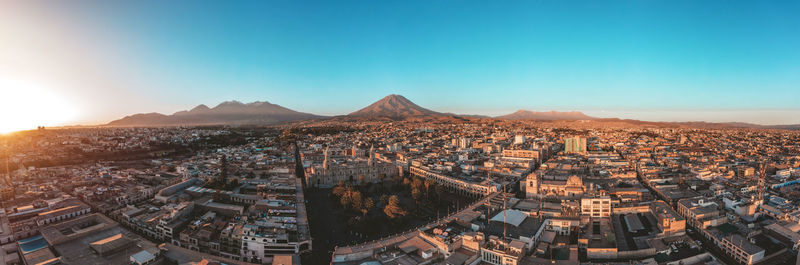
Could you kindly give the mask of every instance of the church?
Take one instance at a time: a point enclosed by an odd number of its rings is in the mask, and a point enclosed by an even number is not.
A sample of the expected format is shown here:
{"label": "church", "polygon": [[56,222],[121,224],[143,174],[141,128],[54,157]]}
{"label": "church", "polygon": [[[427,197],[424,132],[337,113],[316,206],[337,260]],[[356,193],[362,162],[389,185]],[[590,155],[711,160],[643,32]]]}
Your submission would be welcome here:
{"label": "church", "polygon": [[323,154],[324,158],[322,164],[314,164],[306,170],[306,182],[310,187],[327,188],[337,185],[340,181],[349,182],[360,186],[360,176],[364,176],[364,182],[369,182],[374,183],[380,181],[381,176],[388,178],[394,177],[399,174],[398,167],[394,164],[381,161],[375,159],[375,154],[373,146],[369,149],[369,159],[364,159],[355,155],[355,151],[353,157],[346,157],[339,159],[332,159],[330,150],[327,146]]}
{"label": "church", "polygon": [[576,175],[564,176],[539,176],[539,174],[529,174],[525,181],[526,198],[537,198],[550,196],[563,197],[570,197],[574,198],[582,196],[586,190],[582,178]]}

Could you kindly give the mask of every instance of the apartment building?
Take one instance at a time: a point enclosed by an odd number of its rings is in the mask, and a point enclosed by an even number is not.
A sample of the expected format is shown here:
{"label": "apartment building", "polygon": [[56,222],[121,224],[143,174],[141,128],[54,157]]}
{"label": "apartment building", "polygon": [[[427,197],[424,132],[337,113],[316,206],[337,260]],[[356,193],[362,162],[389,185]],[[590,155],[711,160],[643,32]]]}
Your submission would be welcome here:
{"label": "apartment building", "polygon": [[764,249],[753,244],[744,237],[737,234],[733,234],[722,238],[720,247],[729,255],[742,264],[748,265],[753,264],[764,258],[765,251]]}
{"label": "apartment building", "polygon": [[682,199],[678,201],[678,210],[680,214],[686,218],[687,224],[693,227],[702,228],[704,229],[711,226],[717,226],[727,222],[727,218],[724,216],[716,203],[702,198],[689,198],[687,199]]}
{"label": "apartment building", "polygon": [[586,216],[597,217],[609,217],[611,214],[611,200],[609,196],[598,196],[594,197],[589,197],[581,198],[581,214]]}
{"label": "apartment building", "polygon": [[516,265],[521,261],[525,254],[524,250],[525,248],[525,243],[514,239],[504,241],[496,236],[490,236],[486,243],[481,247],[480,252],[481,261],[491,264],[498,265]]}

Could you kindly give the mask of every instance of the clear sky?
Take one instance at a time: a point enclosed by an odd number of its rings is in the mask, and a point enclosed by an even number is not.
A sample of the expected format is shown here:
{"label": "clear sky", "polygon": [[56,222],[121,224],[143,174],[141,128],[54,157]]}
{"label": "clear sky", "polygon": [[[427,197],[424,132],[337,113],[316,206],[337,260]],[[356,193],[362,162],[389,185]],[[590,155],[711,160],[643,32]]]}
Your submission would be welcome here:
{"label": "clear sky", "polygon": [[[65,116],[58,123],[103,123],[132,113],[149,112],[171,113],[201,104],[212,106],[226,100],[253,101],[264,100],[301,111],[325,115],[347,114],[391,93],[401,94],[423,107],[444,112],[498,115],[520,110],[580,110],[590,115],[664,121],[737,121],[771,124],[800,123],[800,2],[794,1],[318,1],[214,1],[0,1],[0,92],[16,91],[16,106],[36,108],[43,113]],[[48,105],[36,100],[43,94],[48,94]]]}

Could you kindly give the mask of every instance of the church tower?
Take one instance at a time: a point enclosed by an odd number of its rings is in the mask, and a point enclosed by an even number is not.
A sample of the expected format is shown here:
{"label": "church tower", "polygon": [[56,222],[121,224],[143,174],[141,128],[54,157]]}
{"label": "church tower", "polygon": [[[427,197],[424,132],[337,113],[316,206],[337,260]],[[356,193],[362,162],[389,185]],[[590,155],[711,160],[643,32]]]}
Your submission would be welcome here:
{"label": "church tower", "polygon": [[371,145],[370,149],[369,150],[369,155],[368,164],[371,168],[374,164],[374,145]]}
{"label": "church tower", "polygon": [[329,147],[325,147],[327,148],[324,151],[324,158],[322,168],[323,166],[323,173],[324,175],[327,170],[329,165],[328,166],[329,160]]}
{"label": "church tower", "polygon": [[538,183],[538,174],[536,173],[531,173],[526,177],[525,186],[526,198],[532,198],[537,197],[539,188]]}

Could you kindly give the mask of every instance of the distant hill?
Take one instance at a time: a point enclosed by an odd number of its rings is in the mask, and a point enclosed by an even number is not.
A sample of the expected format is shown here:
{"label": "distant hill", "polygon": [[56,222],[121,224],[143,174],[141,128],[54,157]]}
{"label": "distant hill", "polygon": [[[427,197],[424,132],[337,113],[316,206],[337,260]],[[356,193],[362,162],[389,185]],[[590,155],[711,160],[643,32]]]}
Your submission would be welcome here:
{"label": "distant hill", "polygon": [[682,125],[694,128],[715,129],[745,128],[748,129],[773,129],[796,130],[800,130],[800,124],[780,125],[762,125],[749,123],[739,122],[724,122],[720,123],[708,122],[675,122],[672,124]]}
{"label": "distant hill", "polygon": [[423,108],[417,105],[401,95],[391,94],[364,108],[347,115],[347,117],[366,118],[380,118],[403,119],[415,117],[434,116],[450,116],[448,115]]}
{"label": "distant hill", "polygon": [[513,120],[542,120],[546,121],[561,120],[593,120],[598,118],[588,116],[582,113],[577,111],[565,112],[551,111],[547,112],[537,112],[526,110],[519,110],[513,113],[496,117],[494,117],[498,119]]}
{"label": "distant hill", "polygon": [[312,114],[294,111],[276,104],[272,104],[268,102],[254,102],[245,104],[237,101],[226,101],[213,108],[204,105],[200,105],[188,111],[180,111],[170,115],[155,113],[135,114],[108,123],[109,126],[164,126],[187,125],[232,125],[255,124],[271,124],[283,122],[322,118],[325,117]]}
{"label": "distant hill", "polygon": [[158,113],[145,113],[132,115],[110,122],[107,126],[170,126],[193,125],[263,125],[290,122],[299,122],[296,124],[328,124],[340,122],[390,122],[400,120],[418,122],[449,123],[457,123],[493,120],[511,122],[531,122],[569,126],[578,128],[605,127],[649,127],[664,128],[671,127],[721,129],[737,128],[742,129],[779,129],[800,130],[800,124],[790,125],[761,125],[737,122],[720,123],[702,122],[653,122],[628,119],[591,117],[579,111],[563,112],[554,111],[540,112],[520,110],[510,114],[494,117],[478,115],[443,113],[430,110],[417,105],[401,95],[391,94],[364,108],[346,115],[328,117],[300,112],[267,102],[242,103],[238,101],[226,101],[212,108],[205,105],[199,105],[187,111],[180,111],[170,115]]}

